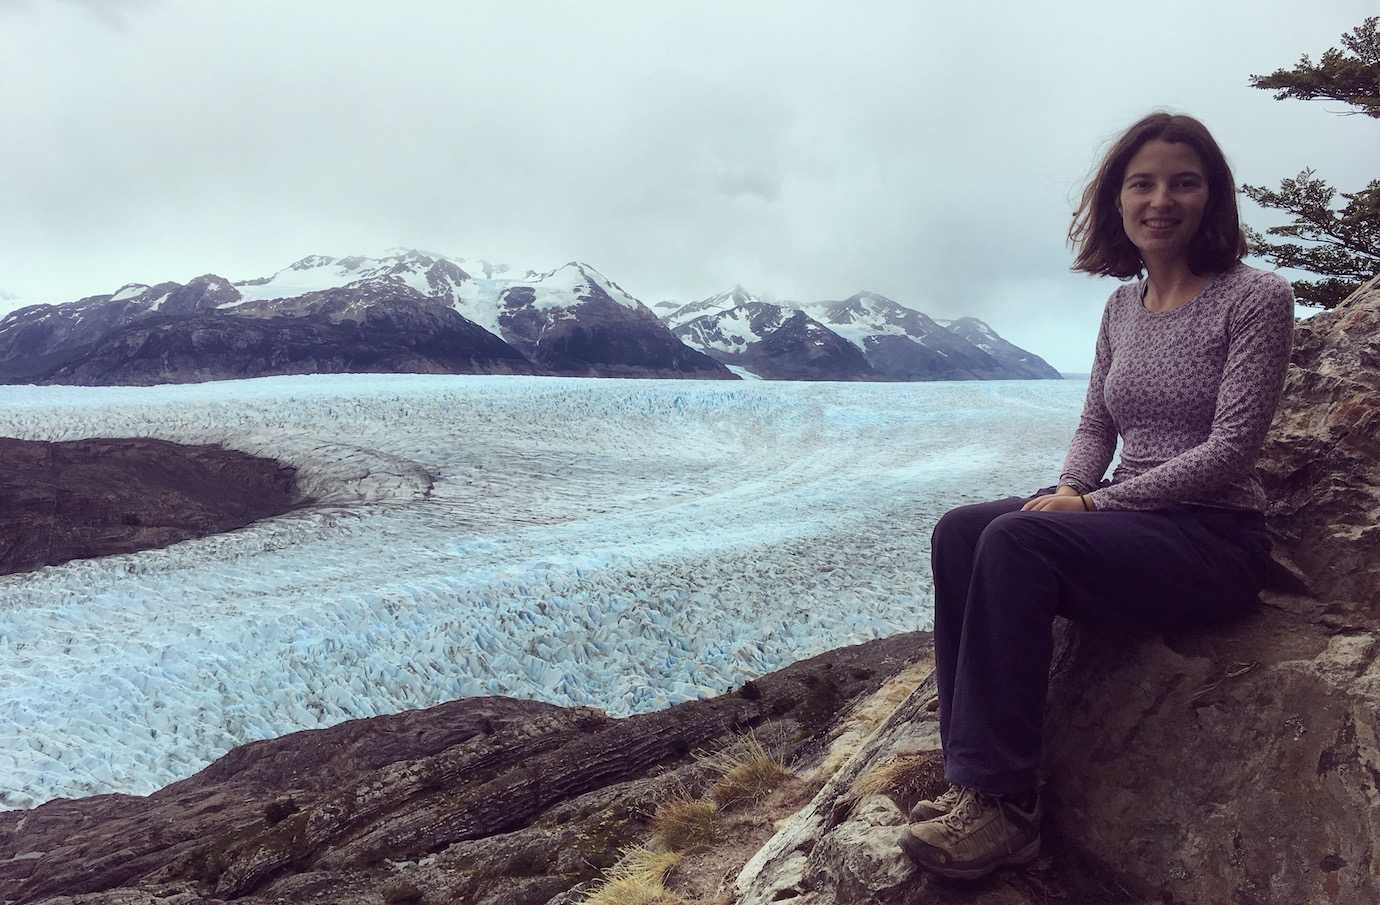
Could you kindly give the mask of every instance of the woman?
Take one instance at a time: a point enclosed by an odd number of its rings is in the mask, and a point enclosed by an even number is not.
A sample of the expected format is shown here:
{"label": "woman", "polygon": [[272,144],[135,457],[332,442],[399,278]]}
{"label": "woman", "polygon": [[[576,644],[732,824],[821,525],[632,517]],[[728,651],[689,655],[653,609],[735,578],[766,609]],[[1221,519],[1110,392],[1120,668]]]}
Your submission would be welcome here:
{"label": "woman", "polygon": [[[935,648],[947,793],[916,806],[900,844],[918,865],[945,876],[971,878],[1037,857],[1041,814],[1036,785],[1053,616],[1159,629],[1199,624],[1232,616],[1252,606],[1263,583],[1269,547],[1263,524],[1264,493],[1252,469],[1280,396],[1292,344],[1293,296],[1287,280],[1240,263],[1247,249],[1238,218],[1235,184],[1224,156],[1203,124],[1188,116],[1154,113],[1131,126],[1111,147],[1082,197],[1068,236],[1078,250],[1073,270],[1139,280],[1114,289],[1104,309],[1086,401],[1057,485],[1030,496],[964,506],[945,513],[934,530]],[[1122,457],[1110,483],[1102,479],[1121,434]]]}

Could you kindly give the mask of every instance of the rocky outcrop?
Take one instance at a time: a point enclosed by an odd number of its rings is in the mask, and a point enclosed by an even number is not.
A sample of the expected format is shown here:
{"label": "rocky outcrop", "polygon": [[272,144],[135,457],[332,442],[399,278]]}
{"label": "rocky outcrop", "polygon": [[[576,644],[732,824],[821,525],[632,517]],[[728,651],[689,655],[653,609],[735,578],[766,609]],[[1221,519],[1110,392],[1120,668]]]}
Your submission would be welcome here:
{"label": "rocky outcrop", "polygon": [[873,690],[924,650],[924,636],[909,634],[847,648],[801,662],[727,695],[615,721],[596,711],[500,698],[476,698],[240,746],[196,775],[145,797],[114,795],[50,802],[28,811],[0,813],[0,902],[60,902],[78,894],[84,903],[242,900],[247,902],[378,903],[401,876],[414,884],[426,901],[538,905],[593,877],[618,858],[619,849],[647,834],[651,809],[676,789],[700,783],[695,751],[720,747],[752,729],[786,755],[818,747],[846,703]]}
{"label": "rocky outcrop", "polygon": [[1296,324],[1294,350],[1282,400],[1257,467],[1270,502],[1269,516],[1277,554],[1303,582],[1302,589],[1359,622],[1374,626],[1380,618],[1380,276],[1370,280],[1337,307]]}
{"label": "rocky outcrop", "polygon": [[[185,318],[144,320],[109,334],[99,343],[42,376],[39,382],[84,385],[147,385],[296,374],[335,373],[534,373],[533,365],[513,348],[450,309],[422,299],[402,297],[361,310],[356,318],[333,320],[327,315],[267,317],[215,314]],[[351,295],[349,290],[332,290],[323,296]],[[337,298],[336,304],[349,307],[351,301]]]}
{"label": "rocky outcrop", "polygon": [[[1131,637],[1060,623],[1045,724],[1046,852],[1067,862],[1055,879],[1067,889],[1082,886],[1097,901],[1264,905],[1319,903],[1369,905],[1380,900],[1380,623],[1376,536],[1380,358],[1377,354],[1380,279],[1373,280],[1336,309],[1300,324],[1284,400],[1258,467],[1274,501],[1268,518],[1281,564],[1277,585],[1263,593],[1259,611],[1233,624],[1175,635]],[[1008,871],[957,892],[913,874],[898,852],[876,842],[899,834],[903,809],[920,794],[893,781],[885,798],[867,797],[868,778],[897,768],[936,787],[939,754],[932,687],[922,686],[906,700],[882,729],[747,866],[737,880],[735,905],[924,902],[1036,902],[1049,900],[1047,858],[1025,872]]]}
{"label": "rocky outcrop", "polygon": [[1172,901],[1270,903],[1367,903],[1380,901],[1380,527],[1380,282],[1377,277],[1337,308],[1301,322],[1283,399],[1258,467],[1272,503],[1267,517],[1280,557],[1303,582],[1264,593],[1261,612],[1240,624],[1212,631],[1132,642],[1070,631],[1056,672],[1049,710],[1047,756],[1051,786],[1059,797],[1052,819],[1059,830],[1142,892]]}
{"label": "rocky outcrop", "polygon": [[243,527],[257,520],[280,514],[298,506],[294,467],[217,446],[189,446],[153,439],[95,439],[53,442],[0,438],[0,574],[26,571],[75,559],[139,551]]}

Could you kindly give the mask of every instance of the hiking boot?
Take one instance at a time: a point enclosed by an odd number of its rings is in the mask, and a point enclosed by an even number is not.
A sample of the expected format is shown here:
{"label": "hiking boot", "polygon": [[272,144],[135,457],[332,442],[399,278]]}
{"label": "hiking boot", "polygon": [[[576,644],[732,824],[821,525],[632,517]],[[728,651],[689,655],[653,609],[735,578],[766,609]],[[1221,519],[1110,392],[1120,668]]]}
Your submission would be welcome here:
{"label": "hiking boot", "polygon": [[953,810],[959,800],[962,788],[955,784],[950,784],[945,791],[933,799],[924,799],[917,802],[909,812],[909,820],[912,824],[937,818],[946,814]]}
{"label": "hiking boot", "polygon": [[1040,844],[1040,810],[1037,797],[1028,811],[1010,799],[987,795],[965,787],[952,811],[940,817],[908,826],[899,839],[901,847],[917,866],[944,877],[975,880],[1002,866],[1028,864],[1038,856]]}

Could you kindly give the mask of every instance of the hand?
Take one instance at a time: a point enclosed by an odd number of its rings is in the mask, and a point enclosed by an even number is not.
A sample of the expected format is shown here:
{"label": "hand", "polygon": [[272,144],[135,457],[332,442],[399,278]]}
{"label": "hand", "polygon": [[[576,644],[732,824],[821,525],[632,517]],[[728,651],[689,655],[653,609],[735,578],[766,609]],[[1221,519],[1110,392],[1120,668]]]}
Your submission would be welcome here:
{"label": "hand", "polygon": [[1080,496],[1076,494],[1069,495],[1056,493],[1040,496],[1025,503],[1022,507],[1022,511],[1073,511],[1080,512],[1087,511]]}

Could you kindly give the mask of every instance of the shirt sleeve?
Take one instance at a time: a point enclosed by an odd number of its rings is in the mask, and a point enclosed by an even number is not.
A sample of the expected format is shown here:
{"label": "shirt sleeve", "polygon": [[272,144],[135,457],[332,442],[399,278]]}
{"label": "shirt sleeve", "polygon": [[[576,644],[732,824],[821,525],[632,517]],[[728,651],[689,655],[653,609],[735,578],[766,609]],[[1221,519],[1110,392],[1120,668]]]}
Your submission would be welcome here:
{"label": "shirt sleeve", "polygon": [[1294,302],[1291,285],[1277,274],[1264,274],[1231,314],[1228,323],[1228,348],[1211,427],[1207,438],[1201,443],[1132,478],[1087,494],[1095,508],[1107,510],[1159,510],[1174,502],[1209,496],[1252,468],[1276,411],[1293,346]]}
{"label": "shirt sleeve", "polygon": [[1061,470],[1058,484],[1067,484],[1082,493],[1087,493],[1097,488],[1114,454],[1118,432],[1114,420],[1106,406],[1104,396],[1104,384],[1111,362],[1111,350],[1108,337],[1108,324],[1112,303],[1110,298],[1104,309],[1096,344],[1093,367],[1081,417]]}

